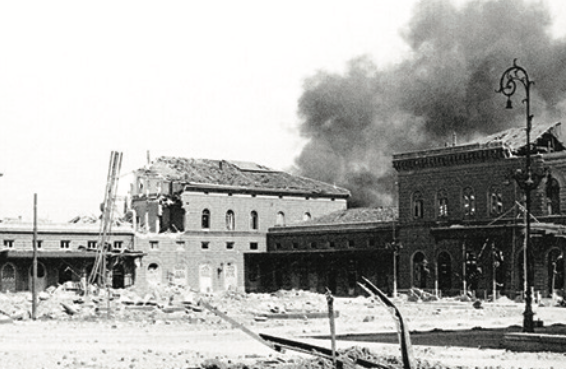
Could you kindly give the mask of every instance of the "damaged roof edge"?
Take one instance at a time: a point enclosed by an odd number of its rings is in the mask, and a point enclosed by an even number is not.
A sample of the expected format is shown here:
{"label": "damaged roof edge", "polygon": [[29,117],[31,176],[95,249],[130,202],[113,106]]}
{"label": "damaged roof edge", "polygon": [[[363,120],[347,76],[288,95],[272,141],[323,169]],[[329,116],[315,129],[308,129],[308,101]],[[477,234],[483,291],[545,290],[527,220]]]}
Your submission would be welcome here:
{"label": "damaged roof edge", "polygon": [[[514,127],[503,131],[489,135],[484,136],[472,142],[459,145],[400,153],[393,154],[393,161],[400,161],[404,160],[438,156],[483,150],[499,149],[504,151],[507,157],[514,156],[519,151],[526,146],[526,131],[525,127]],[[552,135],[559,143],[563,145],[561,138],[561,122],[555,122],[550,124],[545,124],[533,125],[531,130],[530,143],[536,143],[543,135],[548,134]]]}
{"label": "damaged roof edge", "polygon": [[213,190],[219,192],[235,192],[249,194],[283,195],[305,196],[314,197],[322,197],[345,198],[349,197],[350,193],[348,190],[336,187],[337,192],[330,192],[322,190],[318,191],[307,191],[300,189],[278,188],[263,188],[259,187],[255,188],[251,187],[226,185],[209,183],[188,183],[184,185],[184,191],[197,191],[205,189]]}

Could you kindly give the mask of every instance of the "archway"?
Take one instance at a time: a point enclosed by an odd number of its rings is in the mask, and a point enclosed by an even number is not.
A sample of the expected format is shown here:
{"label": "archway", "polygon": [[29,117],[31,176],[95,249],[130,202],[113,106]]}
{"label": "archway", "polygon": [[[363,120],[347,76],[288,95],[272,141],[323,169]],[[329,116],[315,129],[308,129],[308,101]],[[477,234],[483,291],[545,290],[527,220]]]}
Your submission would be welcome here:
{"label": "archway", "polygon": [[551,295],[555,290],[560,290],[564,288],[564,279],[565,275],[564,270],[564,259],[561,250],[557,249],[553,249],[548,253],[547,260],[548,290]]}
{"label": "archway", "polygon": [[237,280],[237,269],[236,265],[232,262],[228,262],[225,266],[224,283],[224,289],[227,290],[236,290],[238,285]]}
{"label": "archway", "polygon": [[451,259],[451,255],[447,252],[444,251],[439,254],[437,259],[438,271],[438,287],[443,293],[447,293],[451,290],[452,286],[452,280]]}
{"label": "archway", "polygon": [[199,267],[199,286],[200,292],[205,293],[211,293],[212,291],[212,267],[208,264],[201,264]]}
{"label": "archway", "polygon": [[427,279],[429,272],[428,266],[428,262],[425,257],[424,253],[419,251],[414,254],[412,261],[412,266],[413,274],[412,272],[413,282],[413,286],[420,288],[426,288],[427,284]]}
{"label": "archway", "polygon": [[[37,262],[37,271],[36,290],[39,291],[43,291],[47,287],[46,282],[46,276],[47,274],[45,266],[41,262]],[[32,264],[29,268],[29,287],[28,285],[29,290],[32,290],[33,276],[33,268]]]}
{"label": "archway", "polygon": [[7,263],[3,265],[1,272],[1,288],[2,292],[8,292],[8,291],[12,292],[16,291],[16,271],[15,266],[11,263]]}
{"label": "archway", "polygon": [[148,283],[151,285],[153,285],[157,284],[161,282],[161,271],[159,265],[156,263],[151,263],[148,265],[146,278]]}
{"label": "archway", "polygon": [[123,264],[120,263],[115,265],[112,269],[112,288],[116,289],[120,289],[125,287],[125,269]]}
{"label": "archway", "polygon": [[74,280],[73,279],[73,272],[70,266],[66,264],[64,264],[59,268],[58,279],[58,283],[62,285],[66,282]]}

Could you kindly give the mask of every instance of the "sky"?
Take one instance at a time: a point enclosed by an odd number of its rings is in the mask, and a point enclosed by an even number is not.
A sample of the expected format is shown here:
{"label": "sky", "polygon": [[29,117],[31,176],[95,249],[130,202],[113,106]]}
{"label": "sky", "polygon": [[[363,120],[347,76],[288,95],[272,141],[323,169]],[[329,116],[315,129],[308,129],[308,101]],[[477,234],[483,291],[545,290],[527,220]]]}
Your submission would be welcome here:
{"label": "sky", "polygon": [[[305,80],[320,71],[343,71],[350,59],[367,54],[379,68],[401,62],[410,50],[401,36],[411,17],[416,0],[377,1],[373,0],[339,1],[257,1],[240,0],[236,1],[108,1],[87,2],[67,1],[36,2],[26,1],[0,3],[0,157],[0,218],[21,217],[32,220],[34,194],[38,195],[38,218],[64,222],[78,215],[99,213],[99,204],[103,201],[110,154],[113,150],[123,152],[120,193],[126,194],[131,179],[130,172],[146,165],[147,157],[170,156],[251,161],[280,170],[290,169],[306,143],[299,133],[300,118],[296,110]],[[554,18],[553,33],[557,38],[566,36],[566,5],[558,0],[547,2]]]}

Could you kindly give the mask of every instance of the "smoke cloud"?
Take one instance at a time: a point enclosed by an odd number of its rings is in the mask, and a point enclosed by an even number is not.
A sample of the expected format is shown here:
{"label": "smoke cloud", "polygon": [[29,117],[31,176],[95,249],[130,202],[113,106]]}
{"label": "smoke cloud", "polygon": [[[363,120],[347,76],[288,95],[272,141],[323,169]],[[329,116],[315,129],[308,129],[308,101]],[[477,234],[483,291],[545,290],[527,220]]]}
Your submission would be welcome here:
{"label": "smoke cloud", "polygon": [[299,174],[347,188],[353,193],[349,207],[396,205],[395,172],[391,164],[392,154],[443,146],[457,138],[460,143],[515,126],[525,125],[525,117],[521,102],[525,94],[520,86],[513,98],[515,110],[505,110],[505,96],[496,93],[502,73],[517,59],[536,83],[531,90],[531,112],[535,115],[533,124],[557,121],[566,110],[566,43],[564,39],[554,39],[550,34],[551,19],[549,11],[543,4],[515,0],[475,1],[460,6],[442,0],[438,1],[421,1],[416,7],[409,28],[404,30],[403,37],[411,49],[411,56],[395,66],[380,70],[368,57],[359,57],[350,61],[344,74],[335,74],[321,71],[306,80],[298,108],[301,119],[300,134],[308,140],[296,163]]}

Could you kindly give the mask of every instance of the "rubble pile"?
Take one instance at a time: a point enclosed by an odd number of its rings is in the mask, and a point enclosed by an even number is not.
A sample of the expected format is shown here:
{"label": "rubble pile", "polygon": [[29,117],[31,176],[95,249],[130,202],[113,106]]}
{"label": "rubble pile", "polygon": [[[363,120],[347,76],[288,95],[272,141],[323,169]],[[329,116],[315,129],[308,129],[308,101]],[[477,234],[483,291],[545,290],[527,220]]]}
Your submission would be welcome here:
{"label": "rubble pile", "polygon": [[[302,291],[281,291],[271,294],[249,294],[231,291],[214,294],[201,294],[189,288],[169,285],[156,285],[149,291],[140,292],[133,289],[99,289],[92,285],[88,292],[66,289],[64,285],[50,287],[45,291],[39,293],[36,314],[36,319],[75,320],[89,320],[107,316],[120,321],[144,321],[153,322],[157,320],[180,320],[195,324],[210,325],[216,328],[229,327],[217,317],[203,309],[198,302],[202,299],[227,314],[246,323],[252,322],[256,318],[274,314],[325,312],[327,307],[324,295]],[[32,314],[32,292],[0,293],[0,316],[8,317],[14,320],[29,320]]]}

